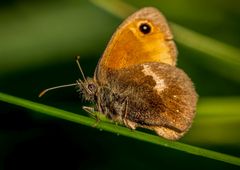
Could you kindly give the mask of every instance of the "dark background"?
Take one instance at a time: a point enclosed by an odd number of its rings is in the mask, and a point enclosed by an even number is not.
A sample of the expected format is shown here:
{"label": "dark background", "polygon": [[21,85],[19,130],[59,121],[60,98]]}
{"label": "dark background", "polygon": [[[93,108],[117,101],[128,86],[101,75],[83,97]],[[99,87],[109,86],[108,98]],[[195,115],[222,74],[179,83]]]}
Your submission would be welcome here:
{"label": "dark background", "polygon": [[[87,115],[81,108],[83,104],[76,93],[74,88],[67,88],[50,92],[42,98],[37,97],[38,93],[45,88],[57,85],[72,83],[79,78],[80,74],[74,60],[76,55],[81,55],[81,64],[86,75],[92,76],[99,58],[103,52],[108,41],[121,20],[87,1],[68,0],[48,1],[6,0],[0,2],[0,91],[9,94],[77,113]],[[8,170],[17,169],[167,169],[186,169],[190,168],[213,169],[239,169],[239,167],[213,160],[192,155],[179,151],[136,140],[66,121],[47,116],[12,105],[0,102],[0,169]],[[184,69],[192,79],[200,96],[199,111],[192,128],[186,136],[179,141],[189,144],[233,155],[240,156],[240,136],[239,132],[240,126],[240,97],[239,82],[234,80],[212,68],[211,64],[203,64],[206,59],[206,55],[177,43],[179,51],[178,66]],[[139,8],[146,6],[154,6],[160,9],[169,20],[209,37],[238,48],[240,44],[240,2],[236,0],[164,0],[158,1],[154,0],[144,1],[131,0],[127,3]],[[222,66],[217,69],[227,69]]]}

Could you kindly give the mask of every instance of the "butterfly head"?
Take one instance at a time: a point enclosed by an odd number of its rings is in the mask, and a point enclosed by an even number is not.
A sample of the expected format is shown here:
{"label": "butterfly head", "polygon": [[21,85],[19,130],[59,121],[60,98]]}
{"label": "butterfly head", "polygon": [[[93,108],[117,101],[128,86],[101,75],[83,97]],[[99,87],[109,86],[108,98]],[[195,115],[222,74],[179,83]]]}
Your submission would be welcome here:
{"label": "butterfly head", "polygon": [[92,78],[88,78],[84,81],[80,80],[81,79],[77,80],[77,86],[78,90],[77,91],[79,92],[83,99],[86,99],[84,100],[94,102],[96,97],[95,98],[96,94],[98,85],[97,84]]}

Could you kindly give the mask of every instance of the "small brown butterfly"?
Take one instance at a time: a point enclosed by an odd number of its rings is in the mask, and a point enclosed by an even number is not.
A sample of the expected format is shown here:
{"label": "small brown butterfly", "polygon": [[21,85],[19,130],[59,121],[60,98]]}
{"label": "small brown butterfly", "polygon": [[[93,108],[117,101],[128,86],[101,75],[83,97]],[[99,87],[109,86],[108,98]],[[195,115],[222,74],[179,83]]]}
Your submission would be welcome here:
{"label": "small brown butterfly", "polygon": [[[176,63],[177,52],[170,29],[163,15],[157,9],[150,7],[146,7],[134,13],[121,24],[111,39],[103,55],[100,59],[94,74],[94,78],[85,78],[83,74],[84,80],[77,80],[77,83],[49,88],[39,95],[43,95],[46,91],[62,87],[77,85],[79,91],[87,101],[95,102],[97,107],[93,108],[85,107],[88,112],[98,111],[105,115],[111,120],[122,123],[133,130],[137,127],[141,127],[153,130],[160,136],[172,140],[177,140],[187,132],[191,125],[195,115],[197,99],[197,94],[189,77],[180,69],[175,67]],[[82,72],[79,62],[77,61],[81,72]]]}

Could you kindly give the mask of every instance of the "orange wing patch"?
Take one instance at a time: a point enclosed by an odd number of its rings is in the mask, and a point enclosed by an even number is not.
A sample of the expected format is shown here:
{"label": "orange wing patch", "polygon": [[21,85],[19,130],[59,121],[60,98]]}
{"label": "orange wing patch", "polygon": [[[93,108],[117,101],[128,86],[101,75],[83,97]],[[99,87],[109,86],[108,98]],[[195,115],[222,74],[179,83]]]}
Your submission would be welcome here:
{"label": "orange wing patch", "polygon": [[[160,62],[172,65],[176,65],[176,61],[177,51],[174,43],[172,40],[172,35],[167,24],[166,20],[160,12],[154,8],[145,8],[135,13],[123,22],[113,36],[101,59],[100,58],[99,66],[103,66],[115,69],[119,69],[148,62]],[[142,32],[140,28],[143,23],[150,27],[150,33]]]}

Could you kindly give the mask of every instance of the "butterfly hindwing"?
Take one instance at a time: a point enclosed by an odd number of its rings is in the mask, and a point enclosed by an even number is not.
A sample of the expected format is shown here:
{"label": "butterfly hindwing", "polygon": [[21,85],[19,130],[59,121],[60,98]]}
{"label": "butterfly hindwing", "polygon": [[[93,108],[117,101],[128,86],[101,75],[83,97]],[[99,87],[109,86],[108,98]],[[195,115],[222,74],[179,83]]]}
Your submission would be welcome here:
{"label": "butterfly hindwing", "polygon": [[[138,126],[147,127],[159,132],[163,136],[169,138],[174,134],[174,138],[177,138],[187,131],[190,126],[195,113],[195,108],[197,97],[192,82],[182,70],[170,65],[162,63],[153,62],[151,63],[146,63],[118,70],[108,69],[106,79],[108,79],[108,86],[114,95],[118,95],[118,99],[128,99],[127,114],[126,119],[130,122],[134,122],[136,127]],[[169,137],[168,137],[169,133],[174,133]],[[160,132],[164,129],[165,133]],[[166,131],[170,131],[167,134]]]}

